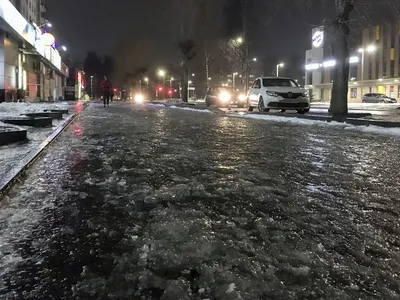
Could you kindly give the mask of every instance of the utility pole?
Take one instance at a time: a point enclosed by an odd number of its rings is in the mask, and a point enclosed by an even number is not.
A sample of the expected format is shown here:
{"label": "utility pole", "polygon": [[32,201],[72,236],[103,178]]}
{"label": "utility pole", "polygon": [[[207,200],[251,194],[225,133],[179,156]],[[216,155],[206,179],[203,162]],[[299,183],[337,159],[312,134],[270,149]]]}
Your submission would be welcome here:
{"label": "utility pole", "polygon": [[91,97],[93,101],[93,75],[91,75]]}
{"label": "utility pole", "polygon": [[245,86],[245,91],[247,91],[249,87],[249,43],[247,33],[247,0],[243,0],[241,1],[242,11],[242,24],[243,34],[242,34],[244,42],[245,51],[244,56],[245,54],[244,62],[245,74],[245,83],[244,88]]}

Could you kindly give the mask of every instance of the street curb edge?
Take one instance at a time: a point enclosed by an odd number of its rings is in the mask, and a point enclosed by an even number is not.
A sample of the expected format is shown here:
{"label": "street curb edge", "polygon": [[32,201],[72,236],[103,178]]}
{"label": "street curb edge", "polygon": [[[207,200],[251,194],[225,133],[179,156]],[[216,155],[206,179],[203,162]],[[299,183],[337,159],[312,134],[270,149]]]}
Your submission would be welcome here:
{"label": "street curb edge", "polygon": [[17,166],[13,167],[10,171],[5,174],[5,179],[0,181],[0,200],[18,180],[19,178],[43,153],[56,139],[63,131],[67,129],[72,122],[90,105],[87,103],[79,113],[76,113],[68,118],[65,123],[62,124],[52,133],[36,148],[31,151],[27,156],[23,158]]}

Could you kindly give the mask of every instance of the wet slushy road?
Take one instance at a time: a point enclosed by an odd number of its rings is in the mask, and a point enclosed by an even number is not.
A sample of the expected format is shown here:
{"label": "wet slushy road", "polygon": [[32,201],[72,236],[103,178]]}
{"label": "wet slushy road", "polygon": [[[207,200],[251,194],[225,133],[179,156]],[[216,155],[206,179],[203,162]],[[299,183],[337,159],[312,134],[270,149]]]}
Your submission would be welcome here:
{"label": "wet slushy road", "polygon": [[400,224],[399,139],[327,127],[286,124],[173,109],[119,105],[107,108],[91,104],[30,169],[25,179],[0,202],[0,299],[222,299],[400,299]]}

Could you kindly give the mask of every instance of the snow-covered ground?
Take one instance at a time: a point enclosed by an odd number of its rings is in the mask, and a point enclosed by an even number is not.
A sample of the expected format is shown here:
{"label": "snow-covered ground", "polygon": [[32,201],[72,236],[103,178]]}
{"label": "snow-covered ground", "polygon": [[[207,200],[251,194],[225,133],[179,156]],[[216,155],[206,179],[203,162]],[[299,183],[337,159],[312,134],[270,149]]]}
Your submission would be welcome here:
{"label": "snow-covered ground", "polygon": [[[400,107],[399,103],[348,103],[348,108],[351,109],[372,110],[390,110],[395,109]],[[310,107],[329,107],[331,103],[327,102],[312,102]]]}
{"label": "snow-covered ground", "polygon": [[4,116],[20,116],[21,114],[28,113],[42,112],[46,110],[63,110],[67,109],[72,106],[66,102],[44,103],[36,103],[14,102],[4,102],[0,104],[0,118]]}
{"label": "snow-covered ground", "polygon": [[[400,128],[388,128],[376,126],[358,126],[350,124],[338,122],[330,122],[300,118],[292,117],[288,117],[268,115],[249,114],[244,112],[235,112],[229,113],[228,111],[227,116],[232,117],[254,119],[267,121],[301,125],[316,126],[325,126],[334,127],[338,129],[358,131],[368,133],[380,134],[392,136],[400,138]],[[207,109],[199,109],[187,107],[180,107],[172,106],[169,108],[175,109],[179,109],[193,112],[206,113],[214,113]]]}
{"label": "snow-covered ground", "polygon": [[39,103],[35,104],[27,103],[0,103],[0,118],[3,116],[19,116],[23,113],[36,112],[43,112],[44,110],[59,109],[68,109],[71,113],[68,115],[64,115],[64,120],[52,120],[53,126],[50,128],[37,128],[26,126],[18,126],[2,123],[0,121],[0,126],[13,127],[27,130],[27,142],[16,143],[0,146],[0,177],[4,176],[8,172],[33,150],[39,146],[45,139],[51,135],[54,130],[68,121],[68,118],[75,113],[76,109],[75,104],[64,102],[63,103],[45,104]]}
{"label": "snow-covered ground", "polygon": [[370,133],[387,135],[394,136],[400,138],[400,128],[388,128],[376,126],[358,126],[350,124],[338,122],[330,122],[306,119],[293,117],[287,117],[267,115],[247,114],[232,114],[231,116],[235,117],[244,118],[255,119],[267,121],[278,122],[284,123],[301,125],[318,126],[325,126],[334,127],[339,129],[348,130],[358,131]]}
{"label": "snow-covered ground", "polygon": [[400,258],[399,241],[400,190],[397,178],[400,165],[398,158],[399,141],[389,137],[338,129],[331,126],[308,126],[283,122],[267,122],[246,118],[230,118],[175,109],[148,108],[130,105],[116,105],[105,109],[98,105],[91,105],[30,170],[23,184],[14,187],[1,204],[0,215],[0,298],[9,299],[144,299],[198,300],[311,299],[399,299]]}

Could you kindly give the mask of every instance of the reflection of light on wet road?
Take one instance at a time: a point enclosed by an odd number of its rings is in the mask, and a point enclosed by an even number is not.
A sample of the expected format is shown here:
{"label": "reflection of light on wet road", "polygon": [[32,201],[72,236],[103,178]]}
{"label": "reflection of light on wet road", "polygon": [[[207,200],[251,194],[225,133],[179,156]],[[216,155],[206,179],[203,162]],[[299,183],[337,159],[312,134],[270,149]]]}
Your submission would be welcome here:
{"label": "reflection of light on wet road", "polygon": [[80,102],[76,102],[75,105],[75,112],[78,114],[82,112],[83,108],[83,104]]}
{"label": "reflection of light on wet road", "polygon": [[[32,167],[23,184],[14,189],[0,211],[0,253],[7,257],[0,257],[0,298],[16,293],[13,299],[79,299],[133,299],[240,299],[240,293],[247,299],[297,299],[314,298],[352,299],[397,299],[399,295],[396,279],[400,269],[398,257],[398,228],[400,192],[398,186],[398,140],[325,127],[278,123],[169,109],[129,109],[125,106],[116,104],[106,110],[91,106],[82,113],[80,122],[68,128]],[[372,166],[363,176],[354,173],[355,163]],[[225,293],[232,282],[238,283],[230,295]]]}

